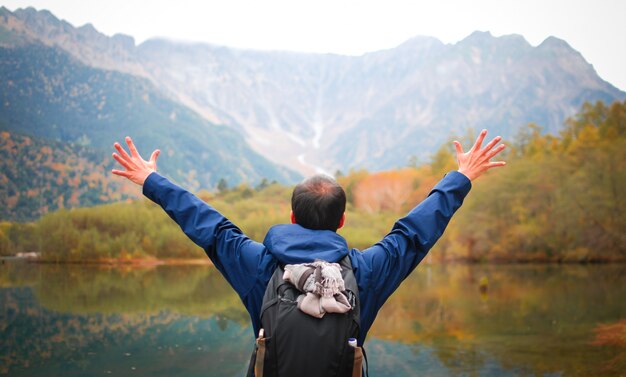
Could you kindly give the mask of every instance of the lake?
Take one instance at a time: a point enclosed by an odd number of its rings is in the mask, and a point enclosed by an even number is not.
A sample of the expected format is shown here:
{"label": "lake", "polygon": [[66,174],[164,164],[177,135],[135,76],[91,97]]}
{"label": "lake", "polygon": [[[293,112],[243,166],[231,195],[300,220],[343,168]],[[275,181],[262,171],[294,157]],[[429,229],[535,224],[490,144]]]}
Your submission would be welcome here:
{"label": "lake", "polygon": [[[420,265],[382,308],[365,344],[370,364],[370,376],[624,376],[626,372],[626,265]],[[247,313],[236,295],[212,266],[109,267],[86,265],[46,265],[5,261],[0,267],[0,374],[14,376],[243,376],[253,347],[253,336]]]}

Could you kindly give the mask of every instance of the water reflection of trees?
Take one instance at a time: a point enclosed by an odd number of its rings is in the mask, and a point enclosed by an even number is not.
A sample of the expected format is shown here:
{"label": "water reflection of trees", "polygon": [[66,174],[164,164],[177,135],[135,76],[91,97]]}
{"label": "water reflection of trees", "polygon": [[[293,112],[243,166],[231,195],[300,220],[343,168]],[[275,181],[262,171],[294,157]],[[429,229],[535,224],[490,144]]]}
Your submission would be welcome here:
{"label": "water reflection of trees", "polygon": [[[626,352],[626,345],[592,343],[599,324],[615,322],[626,317],[626,306],[621,298],[626,297],[626,278],[624,266],[553,266],[482,266],[420,267],[387,302],[370,334],[380,338],[431,346],[439,359],[453,370],[468,363],[479,366],[484,364],[484,355],[497,359],[506,368],[528,368],[529,374],[559,372],[568,376],[597,375],[601,369],[604,376],[619,375],[620,371],[626,370],[626,361],[618,355]],[[487,295],[481,295],[479,284],[484,275],[489,281]],[[613,367],[607,368],[607,361],[612,361]]]}
{"label": "water reflection of trees", "polygon": [[[11,370],[27,368],[31,372],[43,366],[49,369],[45,374],[57,372],[66,375],[67,370],[97,369],[99,374],[106,370],[119,369],[131,359],[113,360],[128,352],[122,350],[137,349],[133,354],[153,359],[143,367],[150,365],[154,373],[140,375],[155,375],[178,367],[183,375],[207,375],[207,367],[216,360],[208,355],[218,355],[222,359],[208,374],[217,376],[237,374],[246,361],[249,340],[251,335],[247,322],[248,316],[238,298],[215,269],[197,266],[163,267],[144,269],[122,269],[87,266],[70,266],[17,264],[0,270],[0,301],[3,307],[0,317],[0,335],[3,340],[0,355],[1,373],[7,373]],[[206,361],[195,370],[192,366],[198,364],[200,359]],[[193,353],[196,359],[183,361]],[[159,353],[168,353],[165,358],[158,358]],[[163,349],[154,349],[157,344],[163,344]],[[233,361],[223,364],[223,359]]]}
{"label": "water reflection of trees", "polygon": [[1,299],[8,309],[0,319],[2,342],[0,357],[0,374],[21,372],[27,375],[95,375],[110,371],[125,375],[140,366],[141,371],[134,374],[140,376],[170,375],[168,371],[178,375],[195,376],[212,376],[235,375],[246,361],[246,350],[249,329],[237,323],[230,326],[222,324],[219,316],[204,319],[169,311],[150,313],[86,314],[62,313],[49,310],[38,305],[30,290],[26,288],[3,289]]}
{"label": "water reflection of trees", "polygon": [[[206,317],[218,314],[243,323],[248,320],[248,315],[235,292],[226,283],[218,271],[209,266],[157,266],[149,268],[110,268],[98,266],[74,265],[46,265],[36,266],[24,264],[11,267],[9,285],[31,285],[41,305],[54,311],[73,313],[130,313],[137,312],[154,313],[165,310],[171,310],[179,313]],[[36,270],[36,278],[32,273]]]}
{"label": "water reflection of trees", "polygon": [[[565,376],[598,375],[619,376],[619,371],[626,369],[626,344],[614,340],[626,338],[626,309],[622,298],[626,296],[626,270],[624,266],[457,266],[419,267],[385,305],[370,333],[374,357],[380,366],[398,358],[393,352],[413,347],[413,354],[402,354],[408,363],[395,362],[397,367],[409,370],[415,363],[409,359],[436,358],[452,374],[470,375],[494,362],[518,375],[539,375],[549,373],[560,373]],[[107,348],[130,344],[149,344],[173,327],[182,338],[198,339],[199,333],[236,331],[243,340],[250,339],[247,314],[237,296],[214,268],[206,266],[157,267],[145,269],[102,268],[89,266],[36,266],[24,264],[0,269],[0,286],[13,288],[1,290],[5,321],[0,317],[3,346],[2,355],[15,355],[1,361],[6,365],[58,355],[61,343],[80,349]],[[235,351],[222,343],[222,336],[202,340],[228,355],[240,355],[246,344]],[[481,293],[480,284],[486,285],[486,293]]]}

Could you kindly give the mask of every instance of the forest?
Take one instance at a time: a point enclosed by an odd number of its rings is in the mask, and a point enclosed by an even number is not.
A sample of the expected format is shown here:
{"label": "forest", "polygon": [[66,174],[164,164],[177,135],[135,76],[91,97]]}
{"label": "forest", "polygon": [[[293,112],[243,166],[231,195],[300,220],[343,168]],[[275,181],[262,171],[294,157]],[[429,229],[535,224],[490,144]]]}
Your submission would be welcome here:
{"label": "forest", "polygon": [[[428,257],[430,261],[511,262],[626,262],[626,168],[626,101],[607,105],[601,102],[584,104],[577,115],[568,119],[558,135],[543,133],[540,125],[528,124],[511,140],[504,140],[508,147],[502,158],[508,166],[492,170],[475,182],[469,195]],[[202,250],[191,242],[158,206],[144,198],[86,208],[64,209],[49,213],[31,223],[0,223],[0,255],[9,256],[21,252],[39,251],[41,261],[93,262],[206,258]],[[350,247],[362,249],[374,244],[389,231],[396,220],[424,199],[446,172],[457,169],[452,139],[460,140],[466,148],[474,142],[475,134],[469,132],[465,135],[455,135],[436,152],[428,163],[385,172],[351,171],[345,174],[337,171],[336,178],[346,191],[348,201],[346,226],[338,232],[346,238]],[[261,241],[271,225],[288,222],[292,188],[265,180],[255,187],[243,184],[230,188],[223,181],[217,192],[200,191],[196,194],[230,219],[254,240]]]}

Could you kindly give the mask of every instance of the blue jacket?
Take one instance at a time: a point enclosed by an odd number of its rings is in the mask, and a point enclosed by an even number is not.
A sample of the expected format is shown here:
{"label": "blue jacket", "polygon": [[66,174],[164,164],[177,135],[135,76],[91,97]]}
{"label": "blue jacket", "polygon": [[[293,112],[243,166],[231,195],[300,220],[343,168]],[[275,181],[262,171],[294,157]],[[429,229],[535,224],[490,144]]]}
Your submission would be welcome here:
{"label": "blue jacket", "polygon": [[191,240],[204,249],[210,259],[239,295],[251,317],[254,334],[258,334],[260,326],[260,312],[264,293],[269,280],[278,264],[296,264],[320,259],[334,263],[349,254],[358,286],[361,308],[361,330],[358,342],[361,346],[379,310],[388,298],[420,262],[442,234],[454,212],[460,207],[471,186],[470,180],[463,174],[454,171],[449,173],[433,188],[428,197],[406,215],[395,223],[391,231],[379,242],[364,251],[349,250],[345,238],[332,231],[307,229],[295,224],[274,225],[268,232],[263,243],[256,242],[247,237],[239,228],[212,207],[189,192],[175,185],[157,173],[150,174],[144,183],[143,190],[144,195],[161,206]]}

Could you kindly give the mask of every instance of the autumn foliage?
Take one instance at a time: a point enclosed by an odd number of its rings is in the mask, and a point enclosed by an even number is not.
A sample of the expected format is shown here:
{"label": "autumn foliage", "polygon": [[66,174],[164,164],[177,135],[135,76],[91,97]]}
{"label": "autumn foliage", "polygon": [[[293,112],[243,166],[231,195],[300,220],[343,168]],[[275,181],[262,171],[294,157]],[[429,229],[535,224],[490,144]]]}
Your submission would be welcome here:
{"label": "autumn foliage", "polygon": [[139,197],[136,189],[130,184],[117,180],[112,180],[109,174],[110,158],[109,154],[78,146],[16,134],[3,130],[0,134],[0,202],[0,218],[27,221],[38,218],[47,213],[61,209],[95,205]]}
{"label": "autumn foliage", "polygon": [[[507,141],[506,167],[489,172],[475,182],[470,193],[428,258],[432,260],[502,261],[603,262],[626,260],[626,172],[623,165],[626,160],[626,102],[617,102],[609,106],[599,103],[584,105],[580,113],[567,121],[560,135],[543,134],[539,126],[531,124],[521,130],[514,140]],[[130,203],[120,203],[89,208],[57,211],[44,216],[34,224],[0,224],[0,253],[7,255],[22,251],[41,251],[43,259],[60,260],[88,260],[104,258],[203,258],[203,252],[189,241],[161,209],[144,199]],[[436,183],[456,165],[453,147],[450,142],[435,153],[430,164],[383,172],[354,171],[337,179],[346,191],[348,200],[346,225],[340,231],[351,247],[363,249],[378,241],[389,231],[396,220],[425,198]],[[271,225],[288,222],[291,188],[266,182],[255,188],[244,185],[214,193],[203,191],[198,194],[230,219],[252,238],[260,242]],[[110,184],[99,177],[86,175],[79,187]],[[55,170],[54,160],[42,151],[33,155],[50,159],[46,169]],[[56,166],[59,179],[71,180],[70,172]],[[474,141],[468,136],[462,140],[467,147]],[[10,137],[5,137],[3,143],[17,143]],[[70,189],[62,201],[71,200]]]}

